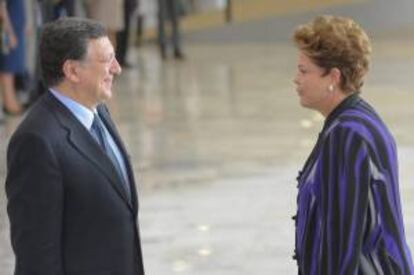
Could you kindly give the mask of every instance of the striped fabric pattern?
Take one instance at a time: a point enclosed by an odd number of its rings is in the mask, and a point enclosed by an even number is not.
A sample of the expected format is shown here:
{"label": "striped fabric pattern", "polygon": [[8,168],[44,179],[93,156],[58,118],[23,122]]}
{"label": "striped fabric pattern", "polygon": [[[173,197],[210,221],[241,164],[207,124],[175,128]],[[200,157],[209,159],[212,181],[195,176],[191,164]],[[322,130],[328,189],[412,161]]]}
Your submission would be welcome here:
{"label": "striped fabric pattern", "polygon": [[334,275],[347,274],[414,274],[414,270],[410,252],[405,237],[400,199],[398,177],[398,163],[395,141],[385,125],[372,107],[357,94],[353,94],[344,100],[328,117],[316,144],[298,177],[297,213],[294,217],[296,221],[296,244],[294,257],[298,264],[299,274],[313,275],[320,274]]}

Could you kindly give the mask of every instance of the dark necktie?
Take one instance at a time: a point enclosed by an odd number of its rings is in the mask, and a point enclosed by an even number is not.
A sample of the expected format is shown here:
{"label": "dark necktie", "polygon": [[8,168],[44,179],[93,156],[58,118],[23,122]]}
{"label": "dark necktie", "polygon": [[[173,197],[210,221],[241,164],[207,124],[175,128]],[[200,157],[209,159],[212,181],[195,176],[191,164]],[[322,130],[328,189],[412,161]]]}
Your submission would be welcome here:
{"label": "dark necktie", "polygon": [[130,200],[130,189],[129,185],[127,181],[124,177],[122,171],[121,166],[109,142],[105,133],[104,127],[105,127],[103,123],[98,114],[94,114],[94,119],[90,131],[92,135],[100,146],[110,159],[114,167],[117,172],[122,184],[123,189],[125,190],[128,197]]}

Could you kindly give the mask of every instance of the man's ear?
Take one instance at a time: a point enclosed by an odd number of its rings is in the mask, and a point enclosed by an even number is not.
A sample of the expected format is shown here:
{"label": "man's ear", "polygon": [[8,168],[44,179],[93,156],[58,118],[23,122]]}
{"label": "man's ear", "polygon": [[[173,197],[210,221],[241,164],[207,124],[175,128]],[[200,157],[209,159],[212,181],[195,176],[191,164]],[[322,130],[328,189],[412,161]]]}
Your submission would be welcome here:
{"label": "man's ear", "polygon": [[64,78],[65,78],[71,82],[76,83],[77,83],[80,81],[80,77],[79,66],[78,62],[74,60],[66,60],[63,65],[62,72],[63,70]]}

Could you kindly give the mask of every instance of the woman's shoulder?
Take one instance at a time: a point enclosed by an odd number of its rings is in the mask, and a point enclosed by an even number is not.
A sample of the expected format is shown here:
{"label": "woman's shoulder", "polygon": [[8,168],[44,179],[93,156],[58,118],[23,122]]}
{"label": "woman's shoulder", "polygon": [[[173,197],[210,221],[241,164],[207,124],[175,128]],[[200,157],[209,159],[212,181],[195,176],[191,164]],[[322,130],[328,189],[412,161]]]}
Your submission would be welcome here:
{"label": "woman's shoulder", "polygon": [[377,141],[389,142],[395,139],[394,138],[388,128],[381,118],[373,108],[365,102],[364,102],[346,110],[340,115],[337,118],[331,125],[327,131],[326,135],[342,136],[346,137],[350,134],[356,138],[360,138],[370,143]]}
{"label": "woman's shoulder", "polygon": [[351,129],[359,131],[361,128],[373,131],[373,130],[388,129],[381,117],[371,105],[365,101],[361,99],[358,103],[344,111],[338,118],[339,125]]}

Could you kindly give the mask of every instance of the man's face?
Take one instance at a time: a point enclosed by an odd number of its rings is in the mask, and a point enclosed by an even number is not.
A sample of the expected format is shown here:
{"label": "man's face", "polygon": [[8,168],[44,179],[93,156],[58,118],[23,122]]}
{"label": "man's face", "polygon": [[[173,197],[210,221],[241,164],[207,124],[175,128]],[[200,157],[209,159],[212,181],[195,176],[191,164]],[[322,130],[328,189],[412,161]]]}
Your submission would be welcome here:
{"label": "man's face", "polygon": [[111,98],[112,96],[112,85],[114,76],[120,74],[121,68],[115,57],[114,49],[110,41],[106,36],[101,38],[92,40],[89,40],[86,57],[82,60],[80,65],[81,69],[80,79],[78,88],[83,95],[86,105],[95,106]]}

